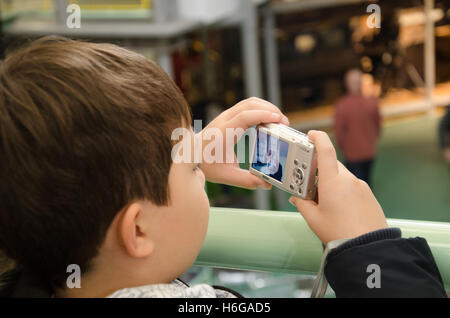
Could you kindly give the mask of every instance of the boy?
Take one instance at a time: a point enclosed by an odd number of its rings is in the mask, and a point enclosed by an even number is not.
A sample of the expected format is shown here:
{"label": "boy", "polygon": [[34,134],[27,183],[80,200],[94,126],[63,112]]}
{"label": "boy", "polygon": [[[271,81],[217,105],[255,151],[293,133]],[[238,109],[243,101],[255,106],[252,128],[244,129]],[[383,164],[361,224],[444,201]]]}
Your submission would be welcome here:
{"label": "boy", "polygon": [[[204,285],[189,287],[176,279],[192,265],[205,238],[209,214],[209,204],[204,188],[205,177],[210,181],[251,188],[271,186],[234,164],[201,163],[172,162],[171,153],[172,147],[171,132],[178,127],[190,127],[191,120],[188,106],[177,87],[155,64],[136,54],[112,45],[84,43],[58,38],[43,38],[7,57],[0,67],[0,247],[20,267],[7,286],[12,296],[105,297],[235,297],[234,293]],[[353,238],[372,231],[380,231],[379,239],[387,238],[389,233],[383,212],[367,186],[359,181],[338,164],[333,146],[325,133],[311,131],[310,136],[318,150],[320,176],[320,204],[293,199],[293,203],[300,207],[308,223],[324,243],[341,238]],[[261,123],[288,123],[287,118],[272,104],[254,98],[242,102],[224,112],[205,128],[246,128]],[[66,269],[71,263],[81,267],[81,288],[68,288]],[[431,285],[435,295],[440,295],[442,282],[435,280]],[[339,196],[333,194],[337,185],[340,189]],[[428,256],[426,264],[435,264]],[[349,210],[345,202],[353,202]]]}

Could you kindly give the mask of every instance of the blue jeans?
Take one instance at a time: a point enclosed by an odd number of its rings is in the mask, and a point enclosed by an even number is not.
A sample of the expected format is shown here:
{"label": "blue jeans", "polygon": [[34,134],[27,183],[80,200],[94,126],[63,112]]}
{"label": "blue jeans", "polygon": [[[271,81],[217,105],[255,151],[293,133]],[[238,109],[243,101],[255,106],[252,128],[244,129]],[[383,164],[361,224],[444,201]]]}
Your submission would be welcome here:
{"label": "blue jeans", "polygon": [[349,161],[345,162],[345,164],[346,168],[358,178],[364,181],[370,186],[371,186],[371,171],[374,159],[372,157],[372,159],[361,161]]}

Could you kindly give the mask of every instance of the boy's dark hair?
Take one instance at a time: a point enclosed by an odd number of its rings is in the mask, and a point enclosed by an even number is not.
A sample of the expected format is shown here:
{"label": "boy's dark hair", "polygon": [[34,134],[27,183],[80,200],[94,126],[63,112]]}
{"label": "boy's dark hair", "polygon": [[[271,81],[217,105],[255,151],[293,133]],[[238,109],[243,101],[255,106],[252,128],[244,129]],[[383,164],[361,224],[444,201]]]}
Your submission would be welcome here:
{"label": "boy's dark hair", "polygon": [[158,205],[168,205],[168,176],[171,165],[171,130],[176,127],[189,127],[191,123],[190,109],[179,89],[157,65],[140,55],[113,45],[81,42],[57,37],[48,37],[37,40],[6,57],[0,67],[0,249],[21,266],[31,270],[57,287],[62,287],[67,277],[66,269],[69,264],[78,264],[83,272],[88,270],[90,261],[95,257],[114,216],[133,200],[146,199]]}

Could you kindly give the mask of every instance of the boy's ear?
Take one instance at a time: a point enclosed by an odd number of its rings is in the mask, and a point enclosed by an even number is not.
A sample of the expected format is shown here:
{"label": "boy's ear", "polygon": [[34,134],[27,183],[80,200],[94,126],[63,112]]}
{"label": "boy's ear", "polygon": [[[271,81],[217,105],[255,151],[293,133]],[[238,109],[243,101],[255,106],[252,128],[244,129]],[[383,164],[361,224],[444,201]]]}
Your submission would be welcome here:
{"label": "boy's ear", "polygon": [[122,218],[119,227],[119,239],[121,240],[126,251],[131,256],[137,258],[144,258],[150,256],[154,248],[154,242],[151,237],[149,230],[149,227],[146,223],[147,219],[143,210],[143,205],[138,202],[134,202],[123,211]]}

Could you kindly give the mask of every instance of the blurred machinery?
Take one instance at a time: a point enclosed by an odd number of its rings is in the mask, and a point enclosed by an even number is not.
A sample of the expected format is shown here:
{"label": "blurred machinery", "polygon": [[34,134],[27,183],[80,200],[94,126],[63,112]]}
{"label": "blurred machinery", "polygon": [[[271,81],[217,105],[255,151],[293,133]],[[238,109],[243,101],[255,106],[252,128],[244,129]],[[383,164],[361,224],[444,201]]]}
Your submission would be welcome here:
{"label": "blurred machinery", "polygon": [[[342,77],[349,68],[358,67],[364,71],[372,74],[376,80],[381,83],[383,95],[390,89],[411,89],[424,86],[424,55],[425,23],[423,1],[371,1],[297,12],[285,12],[277,16],[277,36],[278,42],[283,106],[288,110],[304,109],[326,104],[331,104],[344,93]],[[449,33],[445,31],[449,26],[449,3],[445,1],[436,1],[431,17],[436,24],[436,37],[437,63],[448,64],[450,60],[446,49]],[[382,14],[381,28],[369,28],[367,22],[368,14],[365,9],[369,3],[378,3]],[[450,77],[438,68],[437,82],[449,81]]]}
{"label": "blurred machinery", "polygon": [[[424,49],[425,27],[424,0],[367,1],[353,0],[325,1],[316,2],[308,0],[302,1],[282,0],[264,1],[244,0],[224,1],[182,0],[0,0],[4,28],[9,35],[24,35],[28,30],[35,34],[58,33],[69,36],[78,36],[120,42],[155,59],[172,74],[192,105],[201,105],[212,101],[221,102],[226,108],[250,94],[264,97],[283,107],[287,111],[303,110],[333,103],[344,92],[342,77],[348,68],[359,67],[371,74],[381,85],[383,95],[392,88],[411,89],[423,87],[425,82],[424,65]],[[436,62],[445,66],[437,68],[436,79],[438,83],[450,80],[450,60],[448,47],[450,40],[450,2],[443,0],[435,0],[431,15],[436,28]],[[79,4],[83,12],[82,19],[91,22],[89,27],[83,27],[84,32],[68,32],[57,27],[50,27],[39,32],[35,25],[27,25],[13,19],[18,16],[64,20],[66,4]],[[244,10],[240,7],[246,2],[254,3],[256,24],[248,30],[257,30],[257,44],[252,50],[256,69],[250,76],[242,55],[251,48],[241,21]],[[381,28],[369,28],[366,21],[371,13],[366,11],[369,3],[378,5],[381,12]],[[122,28],[111,25],[117,20],[123,20],[129,23]],[[266,42],[271,35],[276,42],[272,49]],[[277,84],[271,85],[274,76],[280,79]],[[105,32],[99,32],[101,22]],[[272,25],[266,28],[270,17]]]}

